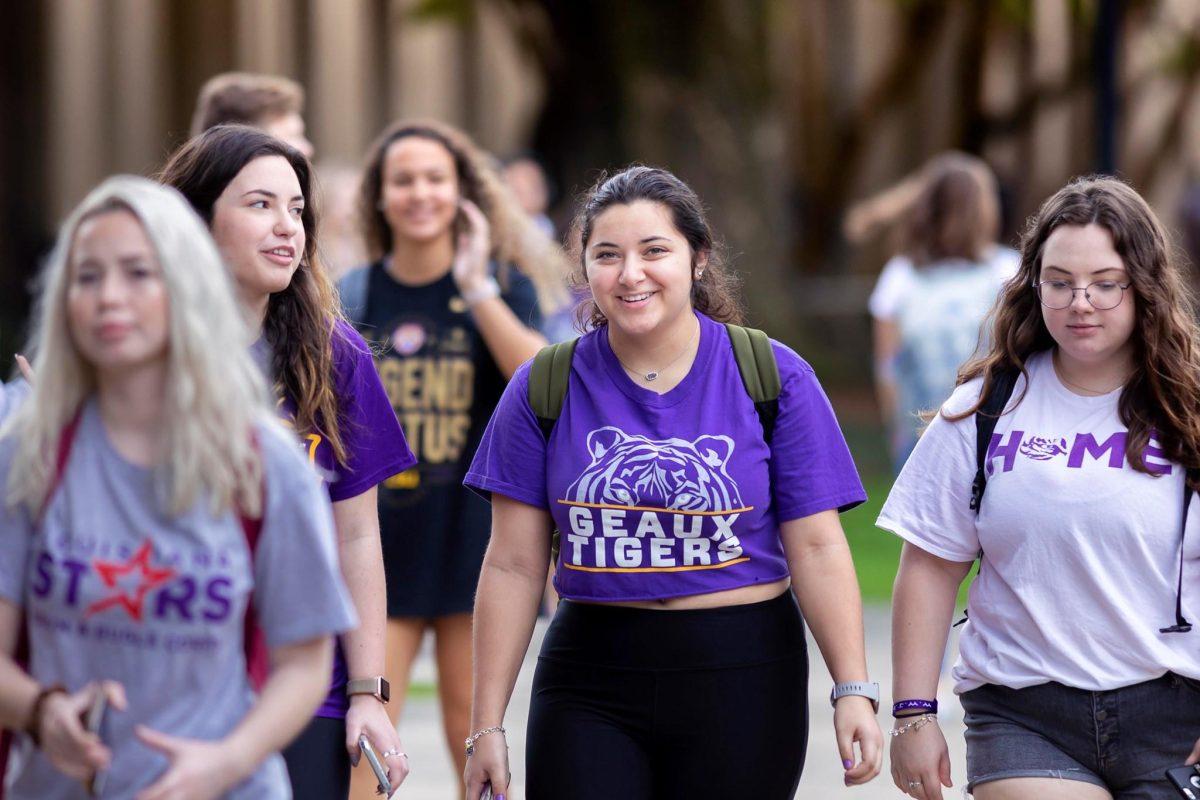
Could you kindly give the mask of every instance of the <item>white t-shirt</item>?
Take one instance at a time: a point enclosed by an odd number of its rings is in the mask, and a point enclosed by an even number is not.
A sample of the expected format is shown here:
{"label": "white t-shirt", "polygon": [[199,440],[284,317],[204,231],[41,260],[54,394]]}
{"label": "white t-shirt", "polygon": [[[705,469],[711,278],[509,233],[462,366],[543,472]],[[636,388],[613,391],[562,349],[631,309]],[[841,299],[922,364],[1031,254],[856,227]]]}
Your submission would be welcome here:
{"label": "white t-shirt", "polygon": [[[1109,690],[1153,679],[1169,671],[1200,679],[1200,625],[1190,633],[1160,633],[1158,629],[1174,624],[1179,564],[1184,471],[1163,459],[1152,438],[1144,459],[1161,477],[1133,471],[1124,455],[1126,429],[1116,412],[1121,390],[1097,397],[1078,396],[1062,386],[1047,351],[1029,358],[1029,393],[998,420],[990,449],[988,485],[978,517],[968,506],[976,465],[974,416],[953,423],[938,415],[920,440],[893,487],[876,524],[928,552],[947,560],[969,562],[983,550],[982,568],[969,593],[970,618],[963,629],[954,674],[958,694],[988,683],[1020,688],[1052,681],[1091,691]],[[1200,624],[1200,499],[1189,510],[1184,569],[1183,610],[1186,618]],[[969,408],[978,397],[982,381],[978,379],[958,387],[943,408],[952,414]],[[1026,381],[1019,379],[1012,400],[1020,399]]]}
{"label": "white t-shirt", "polygon": [[[883,268],[868,301],[868,309],[874,319],[889,320],[895,317],[909,294],[918,285],[917,272],[910,258],[904,255],[898,255],[891,258]],[[1011,248],[996,246],[983,264],[994,277],[994,282],[997,287],[1016,274],[1020,264],[1020,255]]]}

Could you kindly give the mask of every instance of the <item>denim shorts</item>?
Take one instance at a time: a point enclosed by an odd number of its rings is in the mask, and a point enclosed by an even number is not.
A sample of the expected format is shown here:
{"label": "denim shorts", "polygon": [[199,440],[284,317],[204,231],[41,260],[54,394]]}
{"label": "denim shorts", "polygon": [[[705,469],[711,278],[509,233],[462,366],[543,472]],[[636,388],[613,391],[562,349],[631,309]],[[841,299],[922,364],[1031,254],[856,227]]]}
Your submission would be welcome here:
{"label": "denim shorts", "polygon": [[1077,780],[1105,787],[1116,800],[1178,800],[1178,795],[1163,776],[1167,768],[1182,765],[1200,736],[1200,682],[1168,672],[1160,678],[1110,691],[1091,692],[1052,682],[1018,690],[989,684],[960,695],[965,714],[968,792],[983,783],[1009,778],[1038,777]]}

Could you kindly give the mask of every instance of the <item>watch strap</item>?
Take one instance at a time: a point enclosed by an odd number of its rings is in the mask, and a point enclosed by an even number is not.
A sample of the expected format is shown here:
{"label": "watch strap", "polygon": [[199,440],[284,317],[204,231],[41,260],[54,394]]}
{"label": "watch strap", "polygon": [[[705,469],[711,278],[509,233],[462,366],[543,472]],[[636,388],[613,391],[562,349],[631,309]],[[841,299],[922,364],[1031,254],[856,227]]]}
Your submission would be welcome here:
{"label": "watch strap", "polygon": [[387,704],[390,699],[390,686],[387,680],[381,676],[367,678],[348,680],[345,692],[347,696],[368,695],[376,697],[380,702]]}
{"label": "watch strap", "polygon": [[879,684],[872,682],[843,682],[835,684],[831,693],[831,704],[835,706],[838,699],[848,696],[861,696],[870,700],[874,710],[878,713],[880,694]]}

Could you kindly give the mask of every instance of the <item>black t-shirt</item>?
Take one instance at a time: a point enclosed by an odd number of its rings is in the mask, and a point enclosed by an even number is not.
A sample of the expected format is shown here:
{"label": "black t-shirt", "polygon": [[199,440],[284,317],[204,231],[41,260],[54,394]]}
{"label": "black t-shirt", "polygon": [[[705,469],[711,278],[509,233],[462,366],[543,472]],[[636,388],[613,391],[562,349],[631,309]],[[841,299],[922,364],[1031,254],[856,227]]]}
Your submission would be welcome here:
{"label": "black t-shirt", "polygon": [[[374,347],[380,377],[418,464],[379,486],[379,511],[388,576],[389,614],[426,616],[469,611],[490,527],[490,508],[461,484],[483,433],[506,384],[450,274],[425,286],[404,285],[391,278],[381,261],[368,267],[366,299],[357,328]],[[536,329],[540,322],[535,291],[529,280],[514,270],[502,298],[524,324]]]}

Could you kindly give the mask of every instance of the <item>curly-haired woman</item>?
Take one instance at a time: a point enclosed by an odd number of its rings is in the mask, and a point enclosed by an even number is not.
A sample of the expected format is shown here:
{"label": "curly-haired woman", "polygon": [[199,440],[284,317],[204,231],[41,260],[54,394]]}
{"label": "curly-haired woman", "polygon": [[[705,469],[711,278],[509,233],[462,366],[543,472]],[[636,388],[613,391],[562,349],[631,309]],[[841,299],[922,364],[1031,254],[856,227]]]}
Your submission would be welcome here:
{"label": "curly-haired woman", "polygon": [[[460,484],[490,415],[513,371],[546,343],[538,329],[541,308],[552,309],[565,295],[561,282],[562,251],[536,227],[504,186],[489,157],[462,132],[438,122],[398,122],[383,132],[367,155],[360,202],[368,247],[375,261],[367,268],[350,273],[339,286],[347,314],[378,350],[377,368],[419,463],[387,481],[380,492],[379,507],[388,586],[388,668],[398,699],[403,699],[412,665],[426,629],[435,636],[439,696],[447,742],[461,773],[463,739],[468,733],[471,674],[471,607],[491,521],[486,504]],[[366,774],[355,777],[354,797],[367,799],[374,785]],[[391,711],[397,719],[402,704],[394,703]]]}
{"label": "curly-haired woman", "polygon": [[[1200,346],[1190,292],[1158,219],[1137,192],[1114,178],[1077,179],[1053,195],[1032,219],[1022,242],[1020,270],[996,302],[990,352],[964,367],[958,387],[926,430],[897,480],[877,523],[905,539],[894,595],[893,654],[896,725],[891,768],[897,787],[916,798],[938,798],[951,782],[946,743],[935,721],[937,677],[957,590],[977,555],[981,558],[954,673],[967,725],[967,789],[979,800],[1037,797],[1049,800],[1163,800],[1175,796],[1164,770],[1200,758],[1200,646],[1188,620],[1200,617],[1200,520],[1190,498],[1200,472]],[[977,443],[978,424],[989,419],[996,424],[986,442]],[[1001,386],[1010,381],[1011,397],[1000,410]]]}
{"label": "curly-haired woman", "polygon": [[[492,498],[492,536],[476,596],[475,690],[466,797],[477,800],[486,784],[501,798],[511,782],[503,717],[530,638],[552,549],[552,528],[561,532],[555,583],[562,600],[544,641],[534,679],[525,757],[529,800],[626,798],[633,800],[732,797],[791,800],[801,775],[807,742],[807,658],[801,608],[836,682],[834,721],[847,784],[867,782],[878,772],[882,745],[867,682],[859,591],[838,514],[866,498],[836,420],[811,367],[789,348],[737,326],[742,314],[733,273],[726,268],[696,193],[670,172],[636,165],[598,183],[585,200],[577,222],[581,252],[578,279],[590,288],[591,300],[579,311],[593,329],[578,340],[559,381],[533,380],[538,366],[523,366],[513,378],[490,424],[465,482]],[[774,383],[778,394],[755,401],[744,373],[741,340],[757,341],[759,383]],[[538,402],[556,384],[563,394],[557,418]]]}

